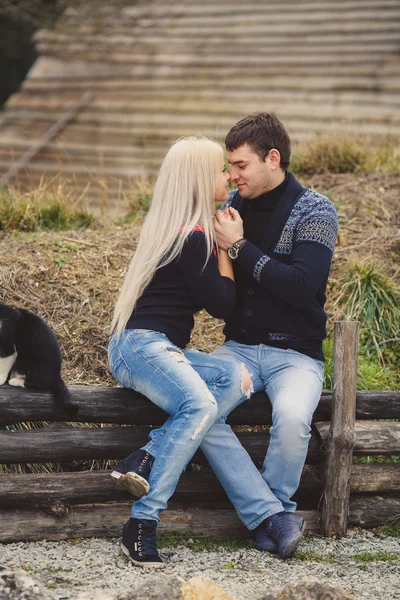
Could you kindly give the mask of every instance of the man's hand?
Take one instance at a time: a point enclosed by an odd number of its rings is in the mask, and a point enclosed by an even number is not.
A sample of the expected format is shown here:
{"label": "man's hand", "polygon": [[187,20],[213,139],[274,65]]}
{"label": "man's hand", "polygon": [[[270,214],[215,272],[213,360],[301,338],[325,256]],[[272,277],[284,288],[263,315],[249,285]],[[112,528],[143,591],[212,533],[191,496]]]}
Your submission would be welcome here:
{"label": "man's hand", "polygon": [[229,207],[223,211],[217,210],[214,216],[214,224],[218,245],[221,249],[225,250],[239,239],[243,237],[244,232],[243,227],[243,222],[237,210],[231,207]]}

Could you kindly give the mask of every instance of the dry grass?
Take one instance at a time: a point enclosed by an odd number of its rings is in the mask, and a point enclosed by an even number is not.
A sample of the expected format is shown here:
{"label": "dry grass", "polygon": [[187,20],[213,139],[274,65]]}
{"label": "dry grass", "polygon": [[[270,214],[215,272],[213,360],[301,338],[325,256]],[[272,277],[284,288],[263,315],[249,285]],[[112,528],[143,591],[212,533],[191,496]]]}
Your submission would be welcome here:
{"label": "dry grass", "polygon": [[292,161],[292,171],[300,175],[308,175],[330,173],[335,174],[365,172],[370,173],[378,171],[389,172],[400,170],[400,146],[398,138],[392,138],[385,140],[379,140],[363,137],[354,137],[343,134],[329,135],[314,138],[310,142],[300,145],[293,154]]}

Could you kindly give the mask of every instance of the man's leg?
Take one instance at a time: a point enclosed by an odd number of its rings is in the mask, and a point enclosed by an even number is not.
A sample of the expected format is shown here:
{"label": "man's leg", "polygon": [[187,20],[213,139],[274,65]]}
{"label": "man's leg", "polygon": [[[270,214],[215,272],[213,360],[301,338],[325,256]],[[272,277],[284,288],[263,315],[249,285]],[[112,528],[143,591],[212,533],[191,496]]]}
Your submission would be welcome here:
{"label": "man's leg", "polygon": [[[247,452],[243,447],[229,425],[225,424],[225,419],[221,419],[210,428],[200,446],[214,472],[219,479],[242,521],[249,530],[253,530],[269,516],[284,510],[282,505],[266,484]],[[258,376],[258,346],[247,346],[233,342],[228,342],[216,350],[211,356],[226,360],[234,360],[239,364],[244,364],[249,372],[253,383],[254,391],[259,391],[263,389],[262,381]],[[171,421],[169,418],[164,425],[152,433],[150,442],[142,449],[153,455],[157,454],[159,444]],[[206,379],[207,374],[199,371],[200,375]]]}
{"label": "man's leg", "polygon": [[292,350],[284,350],[264,345],[261,360],[261,376],[264,382],[266,391],[272,404],[272,426],[270,430],[270,441],[262,472],[262,476],[274,494],[281,502],[286,512],[294,512],[297,504],[290,499],[298,488],[307,453],[313,414],[320,400],[323,381],[323,363]]}

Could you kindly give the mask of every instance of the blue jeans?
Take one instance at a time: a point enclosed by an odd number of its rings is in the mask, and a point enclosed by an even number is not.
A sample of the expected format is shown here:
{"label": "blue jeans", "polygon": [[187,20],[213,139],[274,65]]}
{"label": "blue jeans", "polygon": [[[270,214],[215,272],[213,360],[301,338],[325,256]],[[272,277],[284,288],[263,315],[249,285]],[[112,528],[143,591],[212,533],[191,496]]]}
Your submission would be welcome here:
{"label": "blue jeans", "polygon": [[149,479],[150,492],[133,505],[131,514],[133,518],[149,519],[159,521],[159,513],[166,508],[168,500],[173,493],[182,472],[198,448],[204,436],[217,419],[226,414],[246,399],[251,394],[243,392],[242,377],[244,368],[236,359],[216,357],[194,350],[183,351],[177,347],[163,334],[155,331],[137,329],[139,330],[127,330],[119,337],[114,336],[109,343],[109,362],[114,378],[125,387],[130,388],[145,395],[153,402],[171,415],[168,421],[168,427],[158,431],[157,440],[157,451]]}
{"label": "blue jeans", "polygon": [[[251,530],[258,526],[266,517],[284,510],[290,512],[296,511],[296,503],[290,500],[298,487],[307,452],[312,418],[319,401],[322,389],[324,368],[323,362],[313,359],[294,350],[284,350],[265,345],[248,346],[230,340],[210,355],[219,360],[235,360],[244,364],[251,376],[255,392],[265,390],[269,397],[272,407],[272,426],[270,430],[270,443],[260,476],[250,458],[224,419],[219,419],[204,437],[200,447],[225,490],[243,523]],[[153,455],[157,455],[159,438],[170,425],[169,418],[162,428],[152,432],[150,441],[144,448]]]}

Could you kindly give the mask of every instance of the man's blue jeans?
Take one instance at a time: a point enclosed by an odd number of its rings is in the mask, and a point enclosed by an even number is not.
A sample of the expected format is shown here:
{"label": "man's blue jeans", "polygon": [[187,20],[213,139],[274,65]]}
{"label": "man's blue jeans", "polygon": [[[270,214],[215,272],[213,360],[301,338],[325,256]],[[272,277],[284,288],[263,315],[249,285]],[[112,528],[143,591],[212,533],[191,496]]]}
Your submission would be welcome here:
{"label": "man's blue jeans", "polygon": [[149,519],[159,521],[158,513],[166,508],[168,500],[174,491],[181,474],[200,444],[204,436],[217,419],[226,414],[250,396],[250,391],[243,391],[242,377],[245,368],[232,358],[215,357],[195,350],[183,351],[177,347],[163,334],[154,330],[126,330],[120,337],[112,337],[109,347],[109,362],[113,375],[120,384],[143,394],[161,408],[171,415],[168,421],[168,427],[158,431],[157,440],[157,451],[149,479],[150,493],[133,504],[131,517]]}
{"label": "man's blue jeans", "polygon": [[[251,376],[255,392],[265,390],[272,404],[272,426],[270,430],[270,442],[263,466],[261,477],[247,453],[223,418],[218,420],[204,437],[200,447],[225,490],[243,523],[251,530],[258,526],[268,516],[284,510],[290,512],[295,511],[296,505],[291,499],[298,487],[307,452],[312,418],[319,401],[322,389],[324,369],[323,363],[293,350],[284,350],[265,345],[248,346],[229,340],[210,355],[222,361],[232,360],[245,365]],[[154,456],[158,453],[159,438],[170,425],[169,418],[162,428],[151,432],[149,443],[143,448]]]}

